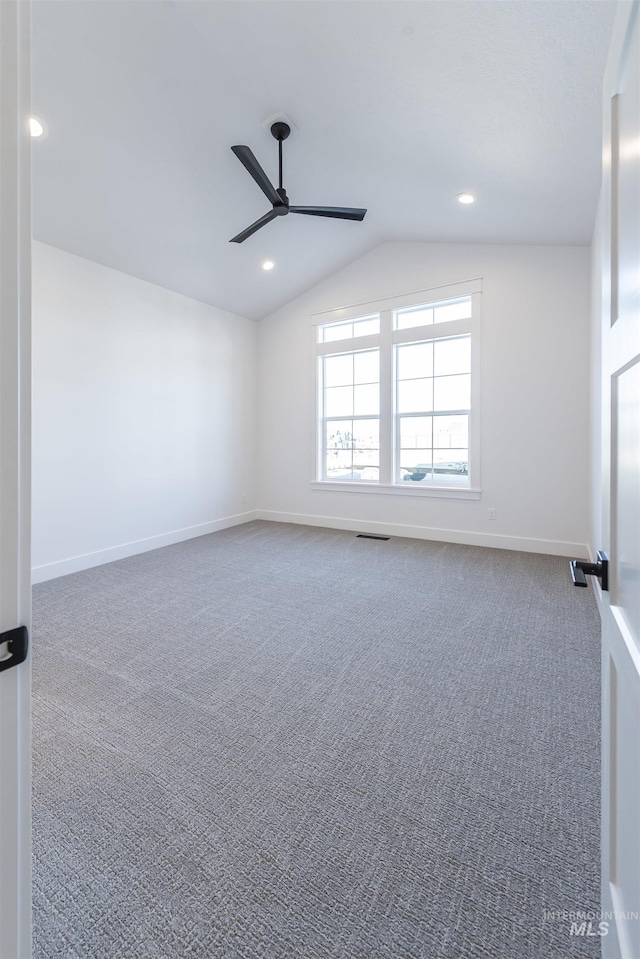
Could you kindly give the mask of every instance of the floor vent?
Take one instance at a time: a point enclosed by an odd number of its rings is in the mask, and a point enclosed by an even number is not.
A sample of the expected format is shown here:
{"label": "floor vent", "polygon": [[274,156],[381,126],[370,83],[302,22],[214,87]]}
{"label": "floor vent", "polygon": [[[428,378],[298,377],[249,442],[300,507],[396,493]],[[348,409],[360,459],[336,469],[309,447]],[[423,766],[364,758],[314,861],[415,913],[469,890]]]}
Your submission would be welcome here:
{"label": "floor vent", "polygon": [[377,540],[387,541],[391,538],[388,536],[379,535],[373,534],[357,534],[357,538],[365,538]]}

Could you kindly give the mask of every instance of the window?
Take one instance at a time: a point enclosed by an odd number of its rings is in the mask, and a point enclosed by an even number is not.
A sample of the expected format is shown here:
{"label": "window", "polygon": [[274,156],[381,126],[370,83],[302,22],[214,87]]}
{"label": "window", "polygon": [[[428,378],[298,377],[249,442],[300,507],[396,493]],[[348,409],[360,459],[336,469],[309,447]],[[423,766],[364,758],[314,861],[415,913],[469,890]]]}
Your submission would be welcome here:
{"label": "window", "polygon": [[473,366],[479,338],[480,282],[476,279],[450,288],[397,297],[379,304],[376,312],[339,311],[323,315],[315,325],[318,378],[318,456],[317,481],[329,483],[388,488],[403,492],[460,490],[460,494],[478,488],[477,421],[478,417],[477,376]]}
{"label": "window", "polygon": [[396,461],[400,479],[408,482],[435,483],[443,479],[465,485],[469,470],[468,449],[468,425],[470,408],[471,336],[467,334],[462,336],[441,338],[396,346],[396,401],[395,405],[397,449]]}
{"label": "window", "polygon": [[328,342],[352,338],[368,334],[374,334],[379,333],[380,325],[380,320],[378,315],[373,315],[355,319],[351,321],[327,324],[320,327],[322,342]]}
{"label": "window", "polygon": [[366,479],[379,472],[379,349],[374,349],[322,356],[323,376],[325,473],[323,478],[341,480]]}

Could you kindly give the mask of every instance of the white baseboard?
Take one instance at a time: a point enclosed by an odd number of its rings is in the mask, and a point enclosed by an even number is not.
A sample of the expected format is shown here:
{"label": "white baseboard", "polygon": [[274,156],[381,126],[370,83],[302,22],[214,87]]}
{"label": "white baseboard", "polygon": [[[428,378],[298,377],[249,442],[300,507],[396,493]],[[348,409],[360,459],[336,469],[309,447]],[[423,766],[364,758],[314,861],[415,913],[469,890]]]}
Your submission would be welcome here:
{"label": "white baseboard", "polygon": [[257,511],[253,510],[190,527],[173,531],[94,552],[39,566],[32,569],[32,583],[35,584],[108,563],[134,555],[177,543],[245,523],[257,519]]}
{"label": "white baseboard", "polygon": [[378,534],[430,540],[467,545],[472,545],[577,558],[588,556],[588,547],[584,544],[469,531],[464,531],[396,524],[374,521],[361,521],[347,518],[318,516],[258,509],[256,515],[257,519],[263,520]]}
{"label": "white baseboard", "polygon": [[112,562],[141,553],[174,544],[258,519],[270,521],[421,539],[468,545],[473,545],[578,558],[590,555],[587,545],[558,541],[465,531],[386,523],[377,521],[358,521],[350,518],[330,517],[265,510],[254,510],[182,529],[32,568],[32,583],[35,584]]}

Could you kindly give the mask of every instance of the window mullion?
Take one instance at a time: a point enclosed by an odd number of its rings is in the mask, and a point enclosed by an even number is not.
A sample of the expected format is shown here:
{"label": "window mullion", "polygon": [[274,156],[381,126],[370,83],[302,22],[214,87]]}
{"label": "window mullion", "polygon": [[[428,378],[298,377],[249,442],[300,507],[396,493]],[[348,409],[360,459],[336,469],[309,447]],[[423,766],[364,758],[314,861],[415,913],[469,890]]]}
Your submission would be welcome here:
{"label": "window mullion", "polygon": [[315,346],[317,355],[347,354],[356,351],[362,351],[378,347],[379,343],[379,334],[370,334],[372,335],[363,336],[324,343],[319,343]]}
{"label": "window mullion", "polygon": [[471,318],[443,322],[393,331],[393,344],[402,344],[432,340],[453,336],[460,336],[471,332],[472,324]]}
{"label": "window mullion", "polygon": [[386,485],[392,483],[393,469],[393,419],[394,401],[392,323],[392,310],[383,310],[380,314],[380,449],[379,482]]}

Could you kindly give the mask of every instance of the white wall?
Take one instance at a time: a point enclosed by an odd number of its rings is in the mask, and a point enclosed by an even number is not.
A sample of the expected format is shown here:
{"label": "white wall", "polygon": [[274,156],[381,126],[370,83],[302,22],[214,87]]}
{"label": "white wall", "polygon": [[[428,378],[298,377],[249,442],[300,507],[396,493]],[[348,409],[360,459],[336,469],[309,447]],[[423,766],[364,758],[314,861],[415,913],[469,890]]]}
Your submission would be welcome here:
{"label": "white wall", "polygon": [[[590,296],[589,249],[580,247],[506,246],[411,243],[387,243],[368,254],[263,321],[259,327],[259,420],[260,456],[259,515],[268,518],[377,531],[570,555],[585,555],[588,540],[589,308]],[[312,399],[310,380],[310,313],[458,281],[477,276],[483,277],[481,376],[481,500],[472,501],[311,489]],[[496,521],[488,521],[488,507],[496,508]]]}
{"label": "white wall", "polygon": [[[36,242],[33,253],[34,394],[33,399],[33,557],[35,582],[254,518],[256,505],[263,517],[582,556],[597,533],[597,503],[588,508],[589,251],[585,248],[400,243],[384,244],[258,324]],[[315,312],[474,277],[483,277],[481,501],[315,490],[311,489],[312,413],[310,315]],[[591,449],[592,489],[599,460]],[[488,507],[496,508],[496,521],[488,521]]]}
{"label": "white wall", "polygon": [[35,582],[253,518],[256,503],[255,465],[251,452],[255,445],[256,328],[255,323],[37,242],[33,249],[33,556]]}

